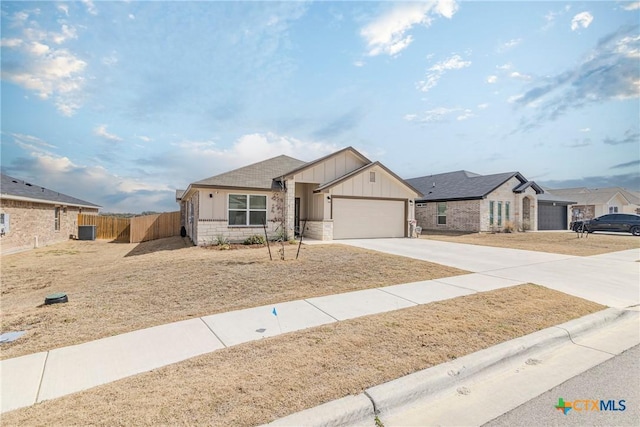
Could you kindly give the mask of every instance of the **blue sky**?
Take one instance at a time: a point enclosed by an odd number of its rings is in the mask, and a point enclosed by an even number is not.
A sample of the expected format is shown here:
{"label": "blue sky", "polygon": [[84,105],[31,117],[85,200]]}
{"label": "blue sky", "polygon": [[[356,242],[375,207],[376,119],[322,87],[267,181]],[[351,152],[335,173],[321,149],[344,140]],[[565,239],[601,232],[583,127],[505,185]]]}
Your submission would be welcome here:
{"label": "blue sky", "polygon": [[307,161],[350,145],[406,178],[464,169],[483,174],[517,171],[543,185],[640,188],[640,2],[441,1],[411,2],[159,2],[86,0],[75,2],[1,2],[1,34],[1,163],[3,172],[101,205],[106,212],[172,211],[178,208],[173,194],[192,182],[283,153]]}

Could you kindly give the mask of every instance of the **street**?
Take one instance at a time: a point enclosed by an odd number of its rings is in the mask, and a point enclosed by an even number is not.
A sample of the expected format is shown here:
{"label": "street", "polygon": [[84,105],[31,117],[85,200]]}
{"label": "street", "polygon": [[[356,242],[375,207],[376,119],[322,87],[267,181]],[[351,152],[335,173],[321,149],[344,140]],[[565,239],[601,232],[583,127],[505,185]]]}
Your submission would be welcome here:
{"label": "street", "polygon": [[[576,376],[484,425],[486,427],[509,426],[616,426],[637,426],[640,419],[640,346],[636,346],[621,354]],[[616,409],[623,409],[619,403],[624,399],[625,410],[592,410],[594,405],[578,402],[577,408],[569,410],[566,415],[562,411],[555,408],[560,397],[566,402],[579,400],[604,401],[612,400],[616,402]]]}

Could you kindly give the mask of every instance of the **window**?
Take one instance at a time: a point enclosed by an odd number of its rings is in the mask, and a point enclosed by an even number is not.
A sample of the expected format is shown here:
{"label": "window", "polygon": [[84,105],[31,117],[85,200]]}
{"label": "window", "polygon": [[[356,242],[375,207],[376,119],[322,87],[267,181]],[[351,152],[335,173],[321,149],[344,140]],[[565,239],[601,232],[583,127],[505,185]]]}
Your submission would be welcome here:
{"label": "window", "polygon": [[500,226],[502,225],[502,202],[498,202],[497,205],[497,225]]}
{"label": "window", "polygon": [[60,216],[61,208],[59,207],[55,207],[54,218],[54,229],[55,231],[59,231],[60,229]]}
{"label": "window", "polygon": [[510,221],[510,202],[506,201],[508,202],[505,202],[505,221]]}
{"label": "window", "polygon": [[267,201],[267,197],[262,195],[250,195],[230,194],[229,197],[228,224],[234,226],[262,225],[266,223]]}
{"label": "window", "polygon": [[618,213],[618,207],[616,206],[610,206],[609,208],[609,212],[610,214],[613,213]]}
{"label": "window", "polygon": [[491,201],[489,203],[489,225],[493,225],[494,223],[494,203],[495,202]]}
{"label": "window", "polygon": [[6,213],[0,213],[0,234],[8,234],[10,230],[10,214]]}
{"label": "window", "polygon": [[375,172],[370,172],[370,182],[373,183],[375,182]]}
{"label": "window", "polygon": [[437,205],[437,224],[440,225],[446,225],[446,213],[447,207],[446,202],[438,202]]}

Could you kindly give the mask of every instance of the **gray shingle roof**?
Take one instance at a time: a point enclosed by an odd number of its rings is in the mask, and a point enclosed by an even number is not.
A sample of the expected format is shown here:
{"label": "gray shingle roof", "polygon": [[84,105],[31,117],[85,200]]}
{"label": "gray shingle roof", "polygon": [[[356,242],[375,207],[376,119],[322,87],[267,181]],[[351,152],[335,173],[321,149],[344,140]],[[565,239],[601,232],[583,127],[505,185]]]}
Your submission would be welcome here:
{"label": "gray shingle roof", "polygon": [[522,175],[517,172],[511,172],[489,175],[480,175],[462,170],[459,171],[413,178],[405,180],[412,186],[424,194],[422,201],[465,200],[476,199],[480,199],[486,196],[498,187],[510,179],[515,176],[524,184],[528,182]]}
{"label": "gray shingle roof", "polygon": [[193,183],[192,186],[228,187],[264,189],[269,190],[278,188],[277,184],[274,180],[307,163],[306,162],[284,155],[276,157],[233,170],[225,173],[201,180]]}
{"label": "gray shingle roof", "polygon": [[548,191],[554,195],[572,199],[579,204],[583,203],[592,204],[601,204],[606,203],[614,197],[616,193],[620,193],[624,197],[632,204],[640,205],[640,197],[637,196],[632,192],[620,187],[611,187],[607,188],[591,189],[584,187],[578,187],[580,188],[549,189]]}
{"label": "gray shingle roof", "polygon": [[53,203],[70,206],[75,206],[96,208],[100,208],[101,206],[61,193],[3,174],[0,174],[1,178],[0,195],[5,198],[10,198],[15,197],[39,200],[48,203]]}

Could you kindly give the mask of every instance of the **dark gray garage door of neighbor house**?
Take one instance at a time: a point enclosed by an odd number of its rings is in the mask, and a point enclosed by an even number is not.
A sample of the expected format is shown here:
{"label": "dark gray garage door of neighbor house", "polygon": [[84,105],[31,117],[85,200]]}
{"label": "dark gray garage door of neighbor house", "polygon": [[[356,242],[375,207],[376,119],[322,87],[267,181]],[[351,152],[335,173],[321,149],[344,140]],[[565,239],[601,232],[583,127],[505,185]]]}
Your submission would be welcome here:
{"label": "dark gray garage door of neighbor house", "polygon": [[538,230],[565,230],[568,228],[567,217],[567,206],[556,202],[555,207],[553,202],[543,202],[539,201],[538,206]]}

